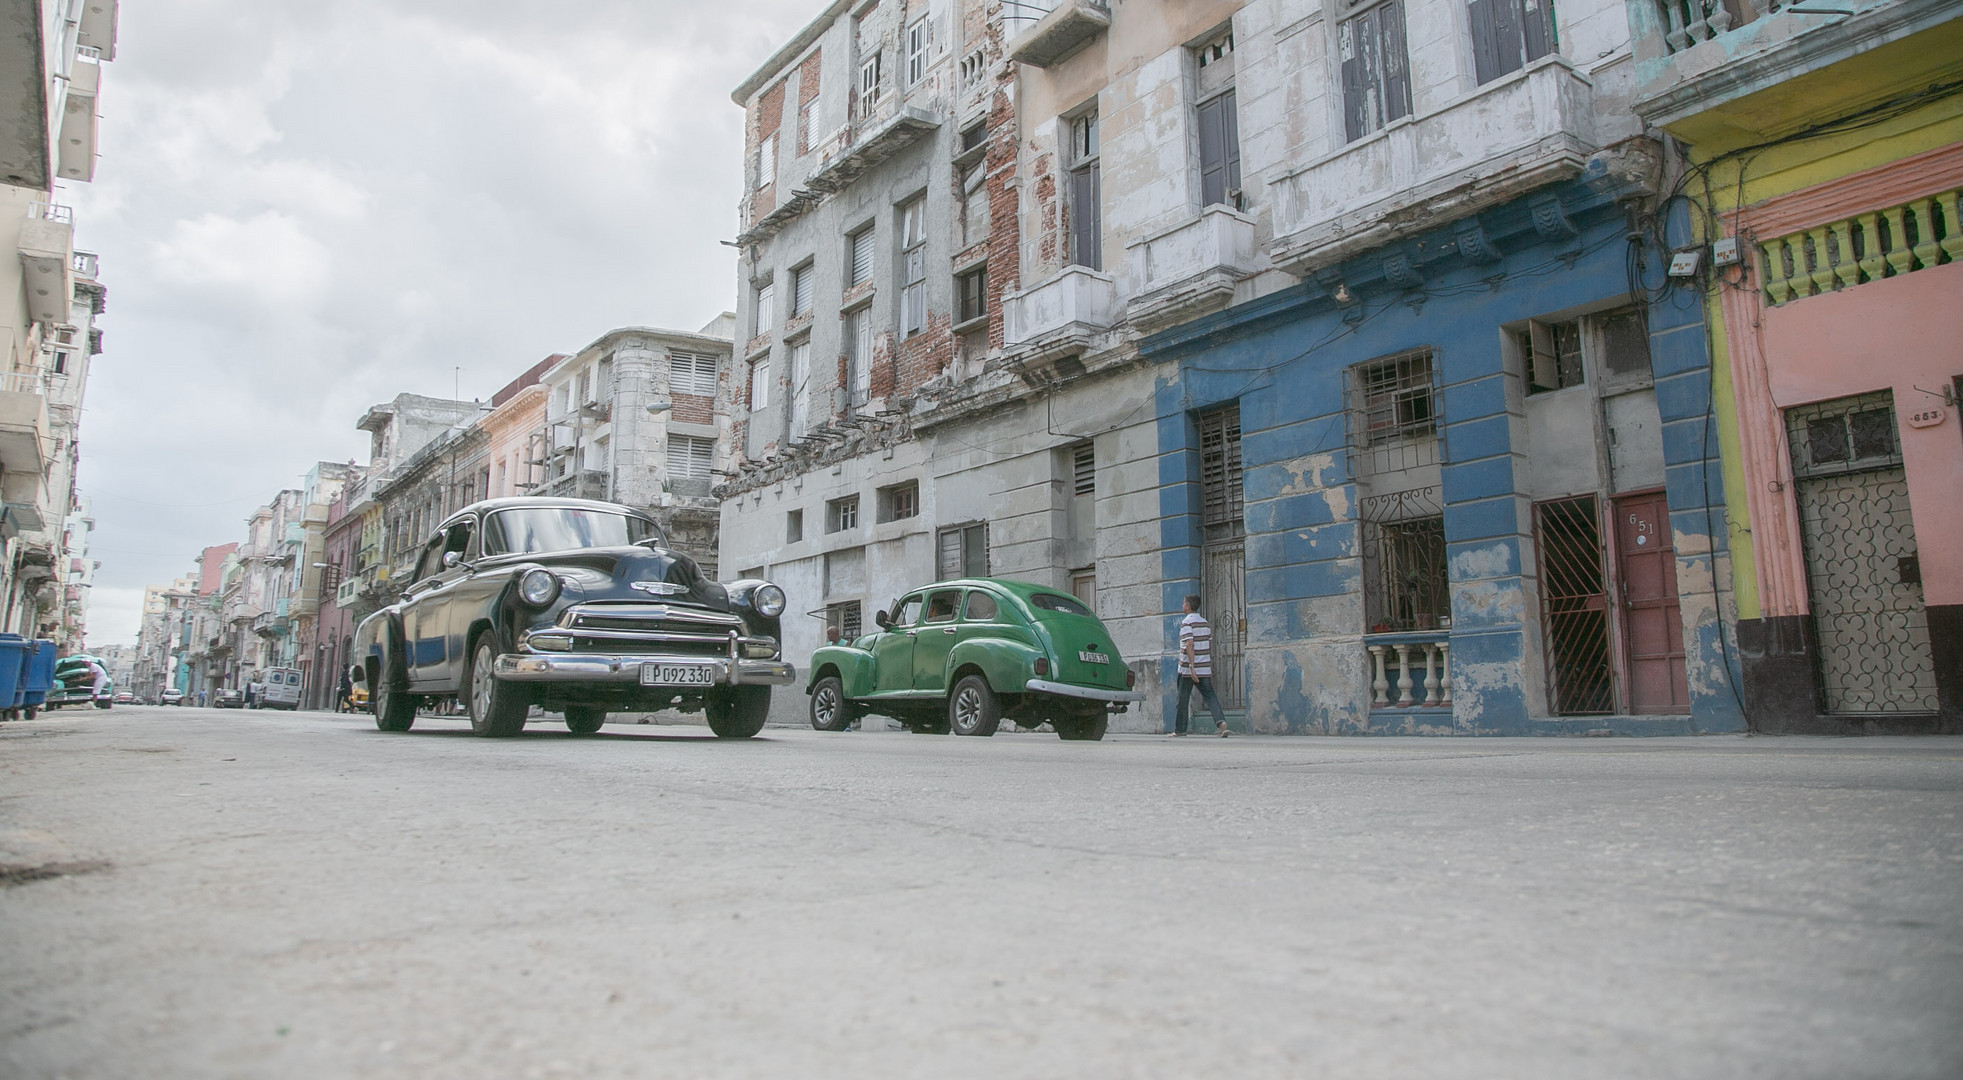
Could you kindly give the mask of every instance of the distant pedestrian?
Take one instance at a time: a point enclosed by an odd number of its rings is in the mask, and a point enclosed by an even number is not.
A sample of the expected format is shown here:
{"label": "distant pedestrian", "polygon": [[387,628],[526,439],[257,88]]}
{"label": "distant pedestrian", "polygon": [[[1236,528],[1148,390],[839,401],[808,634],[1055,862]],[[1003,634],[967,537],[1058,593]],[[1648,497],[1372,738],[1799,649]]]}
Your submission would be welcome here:
{"label": "distant pedestrian", "polygon": [[1197,688],[1210,711],[1220,737],[1227,737],[1228,731],[1221,707],[1212,683],[1211,645],[1212,629],[1209,622],[1199,613],[1200,599],[1199,595],[1186,595],[1182,607],[1184,614],[1179,627],[1179,658],[1178,662],[1179,694],[1173,735],[1179,737],[1187,736],[1191,692]]}
{"label": "distant pedestrian", "polygon": [[340,676],[336,706],[336,712],[353,712],[352,695],[352,681],[348,671],[344,668]]}
{"label": "distant pedestrian", "polygon": [[199,708],[205,707],[207,700],[207,691],[203,689],[199,689],[197,697]]}

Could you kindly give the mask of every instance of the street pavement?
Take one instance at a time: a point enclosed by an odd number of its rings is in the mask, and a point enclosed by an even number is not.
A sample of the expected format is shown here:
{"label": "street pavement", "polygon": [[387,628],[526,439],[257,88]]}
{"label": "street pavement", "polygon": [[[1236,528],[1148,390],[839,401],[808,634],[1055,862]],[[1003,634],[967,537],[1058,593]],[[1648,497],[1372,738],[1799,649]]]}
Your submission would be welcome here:
{"label": "street pavement", "polygon": [[0,726],[0,1077],[958,1077],[1945,1078],[1963,1077],[1963,741],[1935,739],[1400,740],[1115,736],[1097,744],[1006,732],[992,739],[771,728],[752,742],[718,742],[697,726],[611,726],[595,738],[570,737],[552,716],[511,741],[475,740],[460,719],[421,719],[411,734],[381,734],[364,717],[121,707]]}

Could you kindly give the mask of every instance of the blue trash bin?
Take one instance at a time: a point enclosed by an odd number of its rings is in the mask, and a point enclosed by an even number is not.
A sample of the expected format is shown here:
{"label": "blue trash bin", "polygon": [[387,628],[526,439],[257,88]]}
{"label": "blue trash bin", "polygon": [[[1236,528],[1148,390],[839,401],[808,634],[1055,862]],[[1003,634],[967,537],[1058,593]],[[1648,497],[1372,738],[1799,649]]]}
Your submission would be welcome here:
{"label": "blue trash bin", "polygon": [[24,704],[23,697],[27,660],[33,652],[33,646],[17,634],[0,634],[0,701],[5,703],[9,717],[17,719]]}
{"label": "blue trash bin", "polygon": [[53,686],[57,647],[55,641],[38,639],[33,642],[33,650],[26,663],[22,689],[24,705],[37,708],[45,706],[46,698]]}

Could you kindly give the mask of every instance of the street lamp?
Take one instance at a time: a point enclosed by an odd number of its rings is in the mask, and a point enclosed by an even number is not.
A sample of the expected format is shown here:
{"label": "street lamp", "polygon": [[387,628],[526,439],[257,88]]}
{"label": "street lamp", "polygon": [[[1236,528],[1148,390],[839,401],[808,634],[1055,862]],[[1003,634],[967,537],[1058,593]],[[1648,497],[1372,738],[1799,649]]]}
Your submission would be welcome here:
{"label": "street lamp", "polygon": [[669,411],[673,409],[673,405],[672,401],[657,401],[646,404],[646,410],[651,414],[657,414]]}

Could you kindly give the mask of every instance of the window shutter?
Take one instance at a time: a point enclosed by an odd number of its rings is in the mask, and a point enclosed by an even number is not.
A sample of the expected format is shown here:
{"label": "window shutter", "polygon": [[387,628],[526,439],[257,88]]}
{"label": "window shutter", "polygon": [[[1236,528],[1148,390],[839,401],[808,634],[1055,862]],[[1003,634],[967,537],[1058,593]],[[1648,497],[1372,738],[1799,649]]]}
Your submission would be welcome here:
{"label": "window shutter", "polygon": [[1225,95],[1199,105],[1197,118],[1200,149],[1200,171],[1203,207],[1227,201],[1225,129],[1222,107],[1225,100]]}
{"label": "window shutter", "polygon": [[1402,0],[1391,0],[1377,9],[1381,55],[1382,88],[1384,108],[1383,123],[1409,115],[1411,111],[1410,81],[1406,50],[1404,18]]}
{"label": "window shutter", "polygon": [[1525,61],[1536,60],[1553,52],[1558,44],[1556,32],[1553,22],[1553,6],[1551,0],[1522,0],[1523,6],[1522,16],[1520,20],[1524,34]]}
{"label": "window shutter", "polygon": [[1072,173],[1071,178],[1072,189],[1070,230],[1072,239],[1072,263],[1101,271],[1101,226],[1099,169],[1095,164]]}
{"label": "window shutter", "polygon": [[940,538],[937,577],[944,580],[961,576],[961,531],[956,528],[942,532]]}
{"label": "window shutter", "polygon": [[793,272],[793,315],[798,316],[809,314],[811,310],[812,298],[813,275],[809,268]]}
{"label": "window shutter", "polygon": [[868,280],[872,271],[874,229],[867,228],[851,237],[851,261],[850,284],[857,284]]}
{"label": "window shutter", "polygon": [[1095,494],[1095,455],[1094,444],[1084,442],[1073,449],[1073,494],[1081,496]]}
{"label": "window shutter", "polygon": [[1368,97],[1370,86],[1368,67],[1359,39],[1367,36],[1365,31],[1371,17],[1367,14],[1343,22],[1339,29],[1338,43],[1343,91],[1343,106],[1347,140],[1354,141],[1373,129],[1369,121],[1372,114]]}

